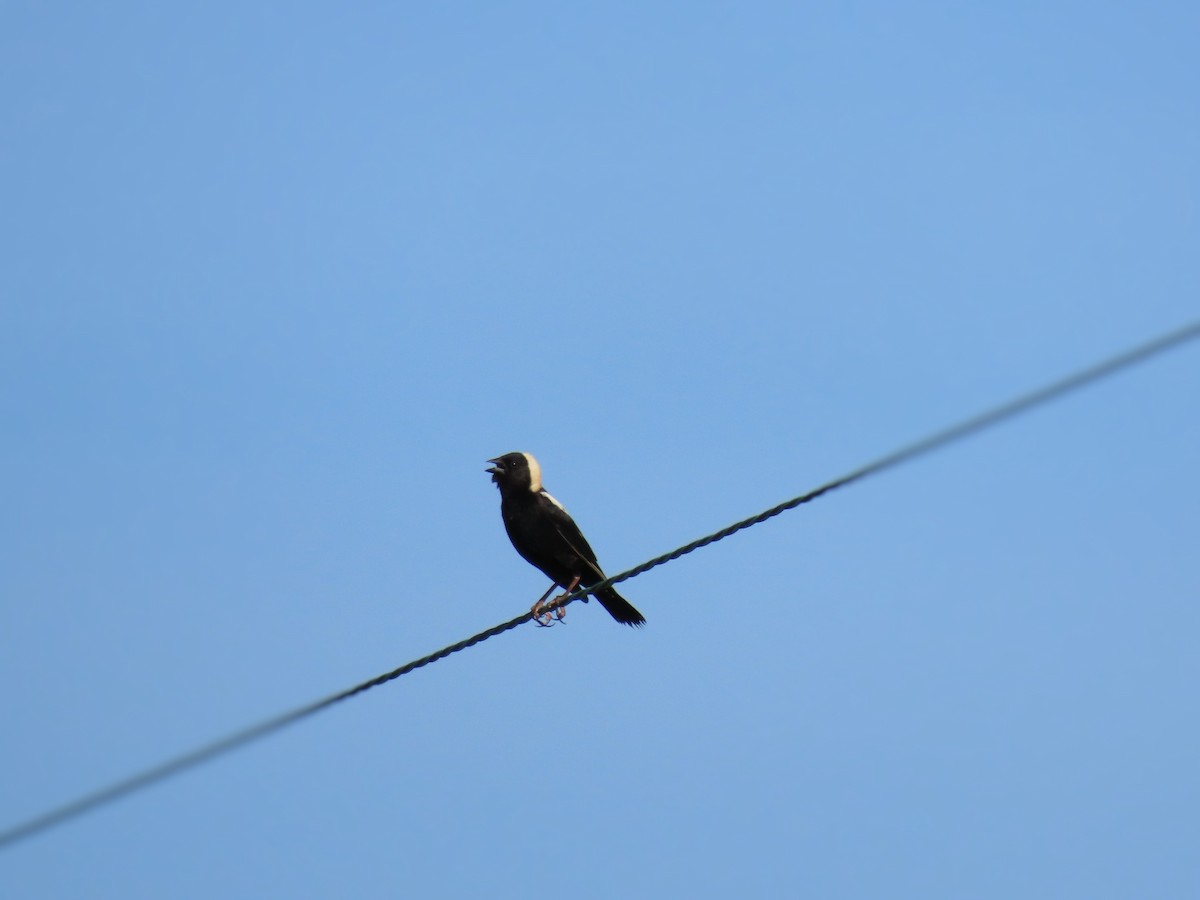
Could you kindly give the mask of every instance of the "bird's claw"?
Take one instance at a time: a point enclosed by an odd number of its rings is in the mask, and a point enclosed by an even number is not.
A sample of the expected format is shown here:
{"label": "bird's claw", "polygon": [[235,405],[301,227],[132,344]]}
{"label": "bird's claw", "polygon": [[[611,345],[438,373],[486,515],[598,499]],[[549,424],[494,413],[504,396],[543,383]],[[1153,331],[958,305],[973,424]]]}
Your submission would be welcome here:
{"label": "bird's claw", "polygon": [[562,619],[555,613],[559,612],[554,608],[554,600],[547,603],[541,602],[534,605],[531,610],[532,620],[540,627],[549,627],[555,624],[555,619]]}
{"label": "bird's claw", "polygon": [[565,617],[566,613],[564,600],[571,594],[569,590],[552,599],[546,606],[546,611],[553,616],[554,622],[565,622]]}
{"label": "bird's claw", "polygon": [[565,593],[546,602],[539,601],[531,609],[532,620],[541,627],[551,627],[552,625],[565,622],[565,608],[560,602],[569,594]]}

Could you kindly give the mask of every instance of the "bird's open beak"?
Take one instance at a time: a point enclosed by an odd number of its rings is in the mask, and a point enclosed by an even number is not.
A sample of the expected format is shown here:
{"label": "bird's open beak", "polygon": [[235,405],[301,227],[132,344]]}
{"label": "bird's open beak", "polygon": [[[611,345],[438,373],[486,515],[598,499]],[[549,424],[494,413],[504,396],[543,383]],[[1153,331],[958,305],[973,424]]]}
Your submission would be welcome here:
{"label": "bird's open beak", "polygon": [[485,470],[485,472],[495,475],[495,474],[499,474],[502,470],[498,464],[498,460],[494,459],[491,459],[487,461],[494,464]]}

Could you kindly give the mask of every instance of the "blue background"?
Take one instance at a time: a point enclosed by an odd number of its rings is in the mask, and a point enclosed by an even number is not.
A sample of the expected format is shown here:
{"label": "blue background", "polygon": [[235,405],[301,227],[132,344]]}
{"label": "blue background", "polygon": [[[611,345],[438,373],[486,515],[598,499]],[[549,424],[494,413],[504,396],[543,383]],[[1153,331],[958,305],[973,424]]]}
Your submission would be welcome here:
{"label": "blue background", "polygon": [[[262,718],[336,691],[521,612],[546,585],[507,545],[484,460],[507,450],[531,450],[611,572],[620,570],[839,475],[907,441],[1195,317],[1200,279],[1200,9],[1195,3],[819,4],[116,4],[5,4],[0,11],[0,682],[0,828]],[[618,627],[594,604],[572,606],[566,627],[515,631],[342,705],[289,731],[0,853],[0,895],[11,898],[812,896],[1190,898],[1200,895],[1199,653],[1200,353],[1194,345],[951,449],[851,487],[624,585],[650,622],[640,633]]]}

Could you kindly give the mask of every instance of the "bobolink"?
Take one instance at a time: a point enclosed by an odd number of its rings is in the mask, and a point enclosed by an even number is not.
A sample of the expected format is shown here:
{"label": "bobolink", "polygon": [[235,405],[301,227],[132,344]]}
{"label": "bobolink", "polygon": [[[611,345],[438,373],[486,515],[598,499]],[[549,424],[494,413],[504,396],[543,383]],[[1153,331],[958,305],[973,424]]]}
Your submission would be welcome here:
{"label": "bobolink", "polygon": [[[596,555],[565,508],[543,488],[539,463],[530,453],[512,452],[491,460],[492,466],[486,470],[500,490],[502,516],[510,541],[521,556],[552,580],[551,588],[533,608],[534,619],[549,621],[549,615],[542,603],[557,584],[569,593],[580,586],[589,587],[603,581],[605,577],[597,562]],[[617,622],[640,627],[645,621],[644,616],[610,586],[598,591],[594,596]],[[564,610],[558,606],[554,611],[555,618],[562,618]]]}

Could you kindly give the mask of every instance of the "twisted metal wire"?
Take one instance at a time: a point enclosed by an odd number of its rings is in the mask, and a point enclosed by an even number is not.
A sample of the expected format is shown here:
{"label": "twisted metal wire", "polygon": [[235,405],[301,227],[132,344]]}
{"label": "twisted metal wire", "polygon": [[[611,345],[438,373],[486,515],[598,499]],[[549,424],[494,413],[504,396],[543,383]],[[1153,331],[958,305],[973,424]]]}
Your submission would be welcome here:
{"label": "twisted metal wire", "polygon": [[[906,446],[819,487],[654,558],[585,589],[579,589],[558,599],[553,605],[563,607],[607,587],[635,577],[818,498],[830,492],[940,448],[1023,413],[1189,341],[1200,338],[1200,320],[1169,333]],[[343,691],[272,718],[170,760],[0,832],[0,849],[130,794],[288,726],[350,698],[513,629],[535,618],[530,611]]]}

